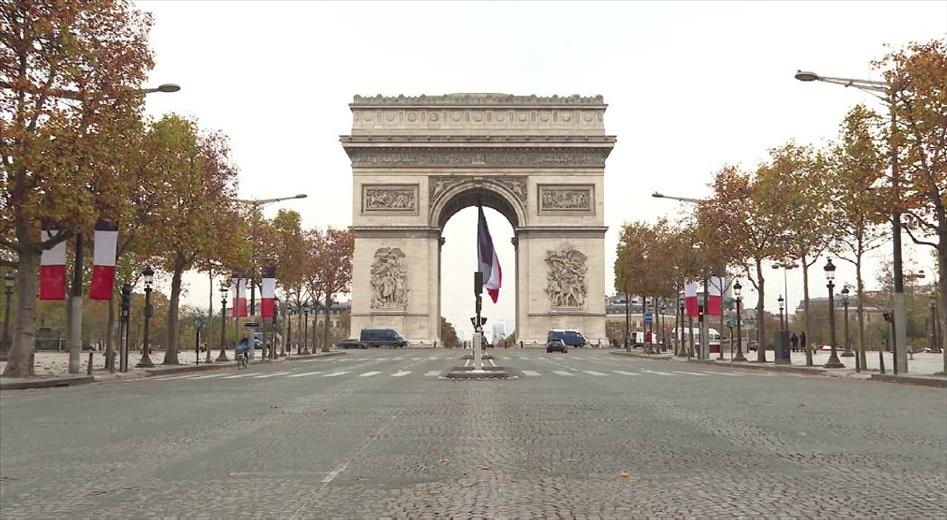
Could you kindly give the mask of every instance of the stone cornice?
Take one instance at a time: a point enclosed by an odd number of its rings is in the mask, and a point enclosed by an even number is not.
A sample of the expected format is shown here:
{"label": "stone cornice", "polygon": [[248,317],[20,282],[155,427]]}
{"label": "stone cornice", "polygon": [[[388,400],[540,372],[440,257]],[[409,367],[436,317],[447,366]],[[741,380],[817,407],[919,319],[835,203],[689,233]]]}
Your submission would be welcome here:
{"label": "stone cornice", "polygon": [[531,168],[604,168],[606,159],[612,149],[612,145],[596,147],[591,146],[579,147],[504,147],[500,148],[478,147],[460,147],[452,148],[430,147],[383,147],[379,148],[352,146],[345,147],[353,168]]}
{"label": "stone cornice", "polygon": [[567,143],[572,144],[609,144],[614,145],[617,141],[616,136],[610,135],[494,135],[487,134],[483,135],[340,135],[340,141],[344,146],[364,144],[403,144],[407,145],[422,144],[436,145],[441,144],[472,144],[533,145]]}
{"label": "stone cornice", "polygon": [[569,96],[557,96],[516,95],[496,93],[457,93],[444,95],[396,96],[367,96],[355,95],[350,107],[380,107],[403,106],[423,107],[444,106],[458,107],[475,106],[479,107],[490,106],[528,106],[532,107],[541,106],[582,106],[602,108],[606,107],[602,95],[588,96],[573,95]]}

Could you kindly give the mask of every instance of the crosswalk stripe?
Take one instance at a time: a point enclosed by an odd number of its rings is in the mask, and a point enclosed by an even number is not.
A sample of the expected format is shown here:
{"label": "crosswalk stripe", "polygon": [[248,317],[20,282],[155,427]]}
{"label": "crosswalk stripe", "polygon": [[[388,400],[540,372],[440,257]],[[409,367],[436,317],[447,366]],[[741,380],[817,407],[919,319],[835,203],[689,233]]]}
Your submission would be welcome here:
{"label": "crosswalk stripe", "polygon": [[608,375],[604,373],[591,370],[583,370],[583,372],[590,375],[599,376],[605,376]]}
{"label": "crosswalk stripe", "polygon": [[189,379],[191,380],[206,379],[215,378],[223,376],[225,374],[214,374],[210,375],[206,375],[194,377],[190,377]]}
{"label": "crosswalk stripe", "polygon": [[401,360],[404,358],[400,356],[391,358],[393,360]]}
{"label": "crosswalk stripe", "polygon": [[428,371],[425,375],[426,377],[430,377],[437,376],[440,374],[440,371],[436,370],[431,370],[433,371]]}
{"label": "crosswalk stripe", "polygon": [[222,377],[221,379],[234,379],[247,377],[252,376],[257,374],[256,372],[252,372],[250,373],[246,373],[238,374],[227,376]]}
{"label": "crosswalk stripe", "polygon": [[374,359],[381,360],[386,360],[389,358],[385,357],[379,357]]}
{"label": "crosswalk stripe", "polygon": [[572,376],[575,375],[571,373],[563,370],[554,370],[553,372],[558,375],[565,376]]}
{"label": "crosswalk stripe", "polygon": [[340,371],[332,373],[328,374],[326,374],[322,377],[333,377],[347,374],[351,371]]}
{"label": "crosswalk stripe", "polygon": [[368,377],[376,375],[382,372],[378,371],[370,371],[368,372],[367,372],[360,374],[360,377]]}
{"label": "crosswalk stripe", "polygon": [[258,375],[254,377],[256,378],[268,378],[282,375],[286,375],[292,373],[289,371],[284,371],[282,372],[278,372],[266,374]]}
{"label": "crosswalk stripe", "polygon": [[420,357],[412,357],[411,360],[418,361],[418,360],[422,360],[424,358]]}
{"label": "crosswalk stripe", "polygon": [[704,376],[707,374],[695,372],[681,371],[674,371],[674,373],[681,374],[699,376]]}
{"label": "crosswalk stripe", "polygon": [[439,359],[439,358],[435,356],[432,356],[427,359],[431,360],[435,360]]}
{"label": "crosswalk stripe", "polygon": [[520,356],[519,359],[522,360],[528,360],[528,357],[522,356]]}
{"label": "crosswalk stripe", "polygon": [[295,374],[288,375],[287,377],[297,378],[320,374],[324,372],[322,371],[310,371],[312,372],[307,372]]}
{"label": "crosswalk stripe", "polygon": [[401,377],[407,375],[411,373],[411,371],[400,371],[391,375],[393,376],[391,377]]}
{"label": "crosswalk stripe", "polygon": [[619,370],[613,370],[612,372],[623,375],[630,376],[637,376],[641,374],[636,373]]}
{"label": "crosswalk stripe", "polygon": [[730,373],[724,372],[715,371],[713,375],[719,375],[733,377],[743,377],[745,374]]}
{"label": "crosswalk stripe", "polygon": [[524,370],[522,371],[525,375],[530,376],[537,376],[541,375],[537,372],[532,370]]}
{"label": "crosswalk stripe", "polygon": [[642,373],[646,373],[651,374],[666,376],[673,376],[674,374],[668,372],[654,371],[647,369],[642,369]]}

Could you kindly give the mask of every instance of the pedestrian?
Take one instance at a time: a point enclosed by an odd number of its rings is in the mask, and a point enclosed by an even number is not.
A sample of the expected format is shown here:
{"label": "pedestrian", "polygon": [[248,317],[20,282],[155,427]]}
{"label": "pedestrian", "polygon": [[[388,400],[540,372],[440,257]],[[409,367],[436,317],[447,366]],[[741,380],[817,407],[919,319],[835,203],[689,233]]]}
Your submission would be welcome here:
{"label": "pedestrian", "polygon": [[804,331],[800,333],[799,340],[799,345],[802,351],[806,351],[807,345],[806,333]]}
{"label": "pedestrian", "polygon": [[791,340],[792,350],[793,352],[797,352],[798,345],[799,341],[799,337],[794,333],[793,333],[790,339]]}
{"label": "pedestrian", "polygon": [[238,367],[246,367],[250,347],[249,344],[249,340],[247,336],[244,336],[239,342],[236,348],[235,353],[237,357]]}

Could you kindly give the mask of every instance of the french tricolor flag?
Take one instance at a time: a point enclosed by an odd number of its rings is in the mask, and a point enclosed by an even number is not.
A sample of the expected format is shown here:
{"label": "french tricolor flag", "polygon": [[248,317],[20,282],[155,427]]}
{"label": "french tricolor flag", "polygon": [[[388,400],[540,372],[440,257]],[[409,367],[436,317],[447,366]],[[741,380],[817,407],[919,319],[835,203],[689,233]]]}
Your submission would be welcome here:
{"label": "french tricolor flag", "polygon": [[482,206],[478,206],[479,217],[478,228],[478,269],[482,274],[484,286],[494,303],[498,301],[499,291],[502,285],[502,271],[500,265],[485,218]]}
{"label": "french tricolor flag", "polygon": [[691,280],[685,283],[684,289],[686,312],[687,316],[692,317],[698,316],[699,307],[697,297],[697,284]]}
{"label": "french tricolor flag", "polygon": [[261,293],[261,318],[274,318],[275,291],[275,277],[276,271],[275,266],[266,266],[261,269],[262,274]]}
{"label": "french tricolor flag", "polygon": [[722,297],[724,285],[724,277],[714,276],[710,278],[708,285],[708,311],[706,314],[710,316],[720,316],[722,311]]}
{"label": "french tricolor flag", "polygon": [[97,300],[112,300],[116,259],[118,228],[116,224],[100,220],[95,224],[92,276],[89,295],[90,299]]}
{"label": "french tricolor flag", "polygon": [[[40,278],[40,291],[39,296],[40,300],[65,300],[66,272],[65,268],[66,258],[66,242],[62,241],[50,249],[43,251],[41,255]],[[42,234],[43,241],[48,240],[58,233],[53,229],[43,229]]]}
{"label": "french tricolor flag", "polygon": [[238,274],[235,273],[231,281],[232,307],[232,317],[247,317],[248,315],[247,309],[246,288],[246,278],[244,278]]}

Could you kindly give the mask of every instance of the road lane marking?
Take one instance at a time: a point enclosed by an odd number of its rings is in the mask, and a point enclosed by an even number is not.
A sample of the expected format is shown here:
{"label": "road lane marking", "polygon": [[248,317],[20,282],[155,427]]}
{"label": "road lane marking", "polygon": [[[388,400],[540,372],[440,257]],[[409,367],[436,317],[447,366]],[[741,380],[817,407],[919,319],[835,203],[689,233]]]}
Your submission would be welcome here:
{"label": "road lane marking", "polygon": [[674,371],[674,373],[679,374],[691,375],[698,376],[704,376],[707,374],[695,372],[681,371]]}
{"label": "road lane marking", "polygon": [[322,377],[334,377],[346,374],[347,374],[351,371],[339,371],[337,372],[332,373],[328,374],[326,374]]}
{"label": "road lane marking", "polygon": [[436,370],[431,370],[433,371],[428,371],[425,375],[426,377],[430,377],[437,376],[440,374],[440,371]]}
{"label": "road lane marking", "polygon": [[522,360],[528,360],[529,358],[524,356],[520,356],[519,359]]}
{"label": "road lane marking", "polygon": [[288,377],[296,378],[309,376],[311,375],[315,375],[323,373],[323,371],[310,371],[312,372],[307,372],[289,375]]}
{"label": "road lane marking", "polygon": [[246,377],[253,376],[257,374],[256,372],[252,372],[250,373],[246,373],[238,374],[227,376],[222,377],[221,379],[234,379]]}
{"label": "road lane marking", "polygon": [[595,376],[605,376],[608,375],[604,373],[591,370],[583,370],[584,373]]}
{"label": "road lane marking", "polygon": [[747,374],[739,374],[733,373],[719,372],[715,371],[713,375],[719,375],[733,377],[742,377]]}
{"label": "road lane marking", "polygon": [[402,377],[411,373],[411,371],[402,371],[404,370],[400,371],[391,375],[393,377]]}
{"label": "road lane marking", "polygon": [[399,357],[393,357],[392,360],[401,360],[404,358],[401,356],[397,356]]}
{"label": "road lane marking", "polygon": [[409,359],[416,361],[421,360],[424,358],[420,357],[413,357]]}
{"label": "road lane marking", "polygon": [[431,356],[427,358],[430,360],[437,360],[440,358],[436,356]]}
{"label": "road lane marking", "polygon": [[207,375],[189,378],[190,380],[207,379],[220,377],[226,374],[213,374],[211,375]]}
{"label": "road lane marking", "polygon": [[541,375],[537,372],[532,370],[524,370],[522,371],[525,375],[530,376],[539,376]]}
{"label": "road lane marking", "polygon": [[571,373],[566,371],[560,370],[554,370],[553,372],[558,375],[563,376],[572,376],[575,375]]}
{"label": "road lane marking", "polygon": [[646,373],[650,374],[666,376],[674,376],[674,374],[668,372],[654,371],[647,369],[641,369],[642,373]]}
{"label": "road lane marking", "polygon": [[289,371],[285,371],[281,372],[277,372],[268,374],[266,374],[255,376],[255,378],[266,378],[278,376],[282,375],[286,375],[292,373]]}
{"label": "road lane marking", "polygon": [[612,372],[623,375],[630,376],[637,376],[641,374],[618,370],[612,370]]}
{"label": "road lane marking", "polygon": [[359,375],[361,377],[368,377],[376,375],[382,373],[379,371],[368,371],[370,372],[366,372]]}

